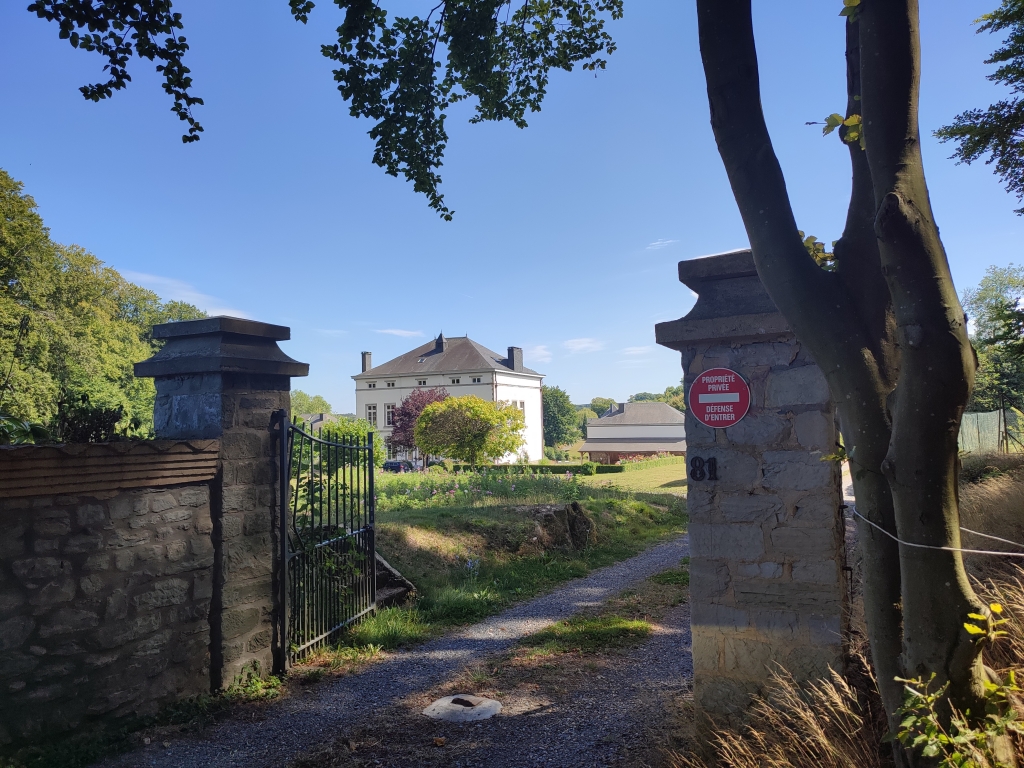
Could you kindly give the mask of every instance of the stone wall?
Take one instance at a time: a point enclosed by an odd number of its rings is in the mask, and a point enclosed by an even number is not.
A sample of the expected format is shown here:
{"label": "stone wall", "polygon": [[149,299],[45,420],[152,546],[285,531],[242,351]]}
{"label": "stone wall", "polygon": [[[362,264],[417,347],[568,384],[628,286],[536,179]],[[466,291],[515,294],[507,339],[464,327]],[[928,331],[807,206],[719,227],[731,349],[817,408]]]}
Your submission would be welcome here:
{"label": "stone wall", "polygon": [[285,356],[276,343],[290,336],[289,328],[235,318],[217,317],[154,326],[153,336],[167,342],[153,358],[135,365],[136,375],[154,377],[157,393],[154,416],[157,440],[83,445],[0,447],[0,744],[33,739],[131,715],[147,715],[184,696],[225,688],[247,667],[261,673],[284,669],[278,525],[280,412],[289,413],[290,377],[308,373],[308,366]]}
{"label": "stone wall", "polygon": [[842,668],[846,587],[839,465],[821,458],[834,452],[837,438],[834,410],[823,374],[779,315],[758,280],[749,251],[679,263],[681,279],[699,294],[698,303],[686,318],[658,326],[658,342],[681,351],[686,392],[699,374],[711,368],[730,368],[749,383],[752,403],[746,416],[729,429],[706,428],[687,411],[686,429],[688,457],[717,460],[717,480],[688,480],[691,550],[692,647],[695,675],[695,698],[700,711],[716,720],[737,721],[742,717],[751,693],[763,687],[776,663],[786,668],[798,681],[827,677],[829,667]]}
{"label": "stone wall", "polygon": [[98,719],[150,714],[178,698],[210,690],[209,621],[214,561],[210,496],[207,482],[177,487],[102,491],[73,496],[41,495],[0,499],[0,744],[31,739],[45,734],[73,729]]}
{"label": "stone wall", "polygon": [[274,412],[290,413],[290,376],[307,376],[309,366],[287,357],[276,344],[291,337],[289,328],[231,317],[217,317],[154,326],[154,337],[166,340],[165,346],[151,359],[135,365],[136,376],[154,377],[157,395],[154,410],[155,428],[158,438],[219,438],[221,447],[220,472],[212,485],[214,514],[215,572],[211,622],[211,675],[214,689],[222,688],[247,667],[264,673],[285,668],[285,650],[280,639],[282,610],[277,569],[280,565],[278,527],[279,427]]}

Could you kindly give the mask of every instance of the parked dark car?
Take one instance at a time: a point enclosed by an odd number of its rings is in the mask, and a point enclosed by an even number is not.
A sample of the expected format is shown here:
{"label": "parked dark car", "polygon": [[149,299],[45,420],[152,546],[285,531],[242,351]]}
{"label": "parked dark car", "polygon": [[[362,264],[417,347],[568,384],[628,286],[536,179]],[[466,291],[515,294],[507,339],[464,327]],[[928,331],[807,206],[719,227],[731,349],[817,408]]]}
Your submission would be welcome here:
{"label": "parked dark car", "polygon": [[392,459],[384,462],[382,471],[398,473],[414,471],[414,466],[410,461],[404,460]]}

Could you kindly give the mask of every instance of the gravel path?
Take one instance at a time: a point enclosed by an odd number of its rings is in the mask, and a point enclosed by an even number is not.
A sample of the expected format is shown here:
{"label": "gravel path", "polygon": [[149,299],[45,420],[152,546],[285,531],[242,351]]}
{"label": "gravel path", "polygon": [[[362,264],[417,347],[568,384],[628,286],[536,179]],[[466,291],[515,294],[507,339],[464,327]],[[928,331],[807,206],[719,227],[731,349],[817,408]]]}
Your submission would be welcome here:
{"label": "gravel path", "polygon": [[[608,566],[466,629],[403,652],[396,653],[358,673],[316,686],[308,694],[292,696],[268,708],[264,719],[258,722],[228,721],[206,730],[201,738],[182,739],[165,748],[155,744],[101,763],[107,767],[156,766],[171,768],[197,768],[209,766],[284,766],[297,754],[334,740],[343,731],[359,724],[410,695],[439,684],[470,663],[506,649],[525,636],[605,600],[656,573],[676,566],[689,551],[686,535],[656,546],[630,559]],[[679,609],[672,614],[681,629],[659,633],[645,646],[641,656],[653,654],[634,686],[632,675],[620,671],[604,679],[625,678],[596,687],[580,699],[572,722],[559,724],[557,717],[529,737],[539,751],[527,762],[512,762],[507,765],[581,765],[574,741],[583,733],[599,737],[620,732],[632,715],[646,711],[642,703],[651,701],[646,687],[691,677],[689,653],[680,653],[680,645],[689,646],[688,614]],[[543,752],[565,742],[572,746],[572,762],[548,761]],[[595,754],[589,765],[606,765],[605,756]],[[606,742],[609,754],[622,746],[621,741]],[[665,663],[681,665],[680,670],[670,669]]]}

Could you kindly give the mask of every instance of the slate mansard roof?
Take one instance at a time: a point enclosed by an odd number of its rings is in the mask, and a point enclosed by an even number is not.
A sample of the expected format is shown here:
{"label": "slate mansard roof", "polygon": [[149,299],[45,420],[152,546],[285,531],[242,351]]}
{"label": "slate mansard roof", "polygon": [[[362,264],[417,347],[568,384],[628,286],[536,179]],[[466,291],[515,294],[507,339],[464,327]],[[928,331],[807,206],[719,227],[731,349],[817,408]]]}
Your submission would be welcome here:
{"label": "slate mansard roof", "polygon": [[514,371],[512,360],[482,346],[468,337],[446,337],[442,335],[407,353],[352,377],[357,380],[372,379],[420,374],[447,374],[451,373],[492,371],[542,378],[543,374],[524,367]]}

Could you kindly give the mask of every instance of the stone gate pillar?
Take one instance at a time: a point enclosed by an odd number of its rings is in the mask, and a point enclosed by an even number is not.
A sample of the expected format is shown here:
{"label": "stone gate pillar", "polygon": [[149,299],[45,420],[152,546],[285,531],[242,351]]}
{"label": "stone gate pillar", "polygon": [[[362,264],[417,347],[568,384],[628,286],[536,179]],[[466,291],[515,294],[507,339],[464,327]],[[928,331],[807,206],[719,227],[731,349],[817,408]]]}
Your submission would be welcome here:
{"label": "stone gate pillar", "polygon": [[229,684],[246,666],[256,662],[263,673],[272,669],[275,651],[274,617],[278,609],[274,582],[277,575],[277,443],[272,414],[280,408],[290,413],[290,377],[308,375],[308,364],[297,362],[282,352],[276,342],[290,338],[290,328],[231,317],[215,317],[199,320],[155,325],[152,336],[167,343],[153,358],[135,365],[136,377],[154,377],[157,395],[153,414],[157,439],[220,438],[218,473],[211,486],[212,545],[214,556],[214,574],[210,616],[211,686],[215,691]]}
{"label": "stone gate pillar", "polygon": [[[824,376],[771,301],[756,272],[750,250],[679,262],[679,279],[700,296],[692,310],[682,319],[656,325],[656,342],[681,352],[687,397],[686,435],[688,461],[716,459],[716,479],[697,480],[692,471],[687,484],[690,520],[692,633],[696,704],[700,711],[718,721],[738,721],[752,693],[761,687],[777,662],[799,680],[825,677],[829,667],[841,670],[845,588],[841,479],[838,464],[820,459],[834,452],[837,438],[834,410]],[[740,374],[750,386],[750,408],[744,418],[726,429],[710,429],[694,419],[689,391],[699,374],[712,368],[728,368]]]}

